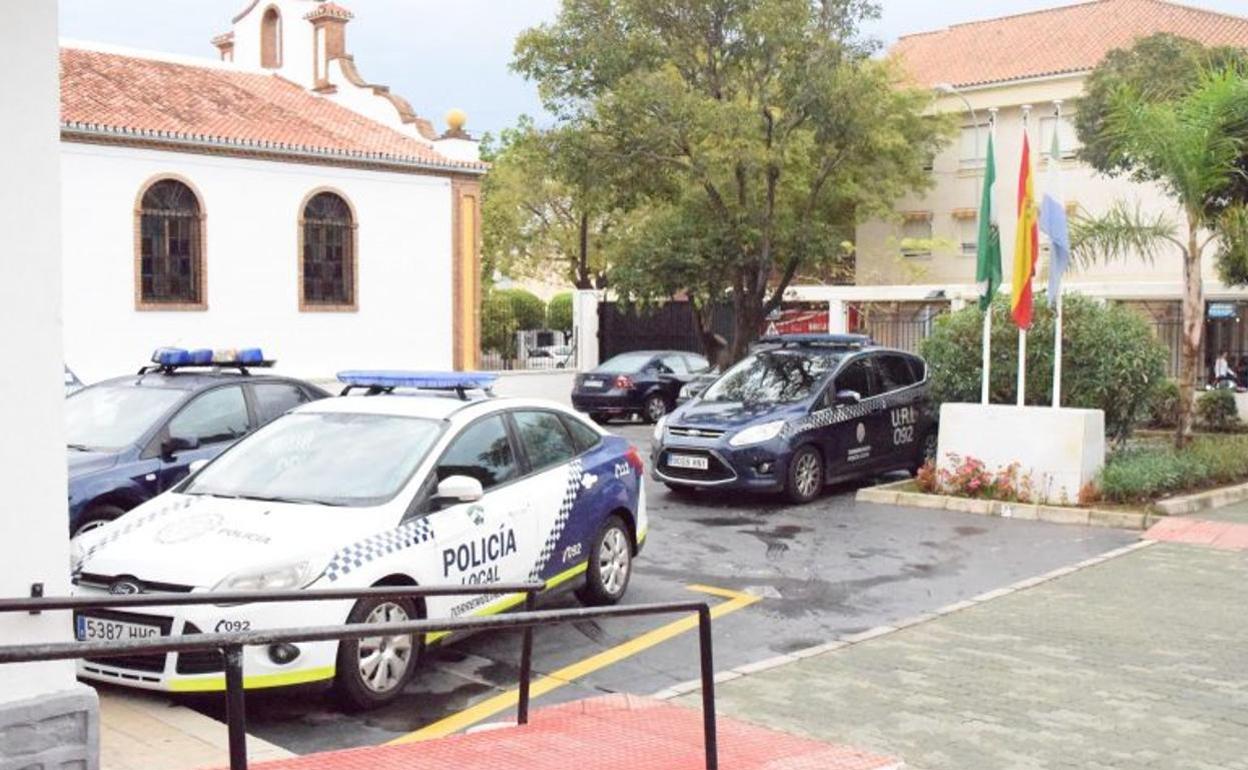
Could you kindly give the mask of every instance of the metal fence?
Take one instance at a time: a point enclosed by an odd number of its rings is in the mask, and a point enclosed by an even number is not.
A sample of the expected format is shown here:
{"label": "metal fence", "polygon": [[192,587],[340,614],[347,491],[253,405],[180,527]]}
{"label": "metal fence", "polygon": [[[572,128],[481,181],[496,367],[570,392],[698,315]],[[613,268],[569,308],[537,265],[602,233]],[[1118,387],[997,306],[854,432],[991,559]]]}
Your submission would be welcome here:
{"label": "metal fence", "polygon": [[849,305],[849,332],[868,334],[876,344],[914,353],[919,353],[920,343],[932,334],[936,318],[949,311],[949,304],[945,302],[892,302],[888,303],[864,303]]}
{"label": "metal fence", "polygon": [[572,624],[588,620],[667,614],[698,614],[700,673],[702,692],[705,768],[718,770],[714,696],[714,680],[710,606],[703,602],[652,603],[617,607],[535,611],[536,594],[546,587],[541,583],[493,584],[469,586],[383,587],[357,589],[215,592],[0,599],[0,613],[38,613],[46,611],[160,607],[212,604],[236,604],[299,601],[352,600],[364,598],[423,598],[432,596],[524,593],[525,612],[484,617],[415,620],[409,622],[306,627],[265,631],[168,636],[155,640],[55,643],[0,646],[0,665],[36,661],[70,660],[99,656],[120,657],[219,650],[224,660],[226,714],[230,770],[246,770],[248,763],[246,744],[246,715],[242,647],[297,642],[337,641],[391,635],[468,632],[517,629],[523,630],[517,711],[517,724],[528,723],[532,670],[532,629],[542,626]]}
{"label": "metal fence", "polygon": [[[678,350],[704,354],[704,345],[699,333],[692,305],[686,301],[669,301],[653,307],[643,308],[616,301],[607,301],[599,304],[599,359],[604,361],[618,354],[638,350]],[[723,303],[714,307],[712,314],[712,331],[724,340],[725,345],[730,345],[734,336],[733,309],[730,304]]]}
{"label": "metal fence", "polygon": [[536,329],[513,331],[505,343],[487,346],[483,343],[480,359],[479,368],[488,371],[536,370],[555,370],[576,367],[576,350],[574,337],[567,332],[553,330]]}

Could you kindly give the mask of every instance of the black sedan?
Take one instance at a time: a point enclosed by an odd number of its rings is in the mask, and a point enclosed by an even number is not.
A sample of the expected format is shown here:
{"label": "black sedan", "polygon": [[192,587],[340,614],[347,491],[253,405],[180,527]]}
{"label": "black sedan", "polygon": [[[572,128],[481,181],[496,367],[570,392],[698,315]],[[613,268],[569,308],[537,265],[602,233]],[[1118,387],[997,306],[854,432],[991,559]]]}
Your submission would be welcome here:
{"label": "black sedan", "polygon": [[656,422],[675,407],[681,387],[709,368],[708,360],[697,354],[681,351],[635,351],[615,356],[589,372],[577,376],[572,395],[573,406],[579,411],[590,414],[595,421],[604,422],[612,417],[629,417],[637,414],[646,422]]}

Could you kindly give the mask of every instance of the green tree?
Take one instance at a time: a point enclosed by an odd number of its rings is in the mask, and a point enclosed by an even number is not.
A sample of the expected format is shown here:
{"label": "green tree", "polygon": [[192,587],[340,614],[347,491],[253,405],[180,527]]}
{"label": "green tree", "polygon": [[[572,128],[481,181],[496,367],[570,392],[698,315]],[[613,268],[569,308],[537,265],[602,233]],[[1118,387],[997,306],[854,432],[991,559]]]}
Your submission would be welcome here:
{"label": "green tree", "polygon": [[546,326],[550,329],[560,331],[571,331],[574,325],[573,316],[573,297],[571,293],[561,293],[552,297],[547,304]]}
{"label": "green tree", "polygon": [[546,304],[536,295],[526,289],[518,288],[494,290],[492,294],[503,298],[510,303],[517,330],[524,330],[539,329],[543,327],[546,319]]}
{"label": "green tree", "polygon": [[539,129],[527,115],[513,128],[505,129],[497,140],[483,142],[482,156],[492,164],[483,186],[483,263],[491,276],[496,269],[513,278],[528,277],[564,282],[582,289],[594,288],[601,281],[606,269],[605,252],[615,220],[614,208],[595,178],[595,153],[592,134],[573,124],[548,130]]}
{"label": "green tree", "polygon": [[735,307],[734,358],[742,356],[795,277],[836,268],[846,259],[841,243],[852,239],[856,220],[887,213],[896,197],[930,183],[923,163],[947,140],[952,124],[947,117],[920,118],[932,95],[904,86],[892,64],[871,59],[872,47],[860,41],[858,26],[877,12],[869,0],[565,0],[555,22],[526,31],[518,41],[514,68],[537,83],[547,108],[565,125],[590,133],[600,151],[598,177],[627,211],[610,253],[612,289],[641,304],[683,294],[691,300],[708,355],[714,356],[709,307],[726,299]]}
{"label": "green tree", "polygon": [[1176,446],[1188,443],[1195,414],[1194,397],[1200,365],[1198,359],[1203,333],[1204,303],[1201,267],[1203,255],[1211,243],[1218,242],[1224,255],[1243,252],[1236,227],[1245,223],[1244,202],[1223,201],[1221,196],[1242,172],[1239,165],[1245,150],[1244,126],[1248,124],[1248,80],[1233,68],[1202,72],[1195,88],[1167,100],[1155,101],[1127,81],[1116,85],[1096,136],[1105,151],[1105,163],[1136,178],[1155,180],[1183,210],[1182,224],[1172,222],[1163,214],[1150,216],[1119,202],[1101,216],[1078,216],[1072,224],[1072,252],[1078,261],[1140,257],[1151,260],[1165,249],[1176,249],[1183,257],[1183,280],[1179,417],[1176,432]]}
{"label": "green tree", "polygon": [[[1105,305],[1075,293],[1063,298],[1063,406],[1103,410],[1107,435],[1120,443],[1126,439],[1136,424],[1148,417],[1153,395],[1165,384],[1164,369],[1167,352],[1143,318],[1123,305]],[[978,402],[980,390],[983,313],[974,305],[938,318],[932,335],[922,343],[921,351],[929,364],[933,397],[939,402]],[[998,295],[993,304],[990,393],[992,403],[1016,403],[1018,361],[1015,329],[1010,320],[1008,295]],[[1055,320],[1047,303],[1037,300],[1033,325],[1028,334],[1026,404],[1045,406],[1051,404]]]}
{"label": "green tree", "polygon": [[514,310],[510,299],[498,291],[489,291],[483,296],[481,312],[481,345],[483,350],[498,353],[506,359],[515,358],[515,332],[517,328]]}

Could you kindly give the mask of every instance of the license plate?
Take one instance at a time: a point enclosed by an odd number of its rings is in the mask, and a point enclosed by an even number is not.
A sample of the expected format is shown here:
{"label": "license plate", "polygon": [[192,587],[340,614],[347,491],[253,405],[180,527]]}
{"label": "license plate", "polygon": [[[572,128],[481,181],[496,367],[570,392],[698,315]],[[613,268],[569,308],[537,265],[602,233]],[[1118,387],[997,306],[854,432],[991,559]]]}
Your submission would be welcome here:
{"label": "license plate", "polygon": [[709,470],[709,462],[708,458],[701,456],[677,454],[669,454],[667,458],[667,462],[670,467],[687,469],[702,470]]}
{"label": "license plate", "polygon": [[76,633],[78,641],[121,641],[151,639],[160,636],[160,628],[155,626],[123,621],[79,615],[76,620]]}
{"label": "license plate", "polygon": [[593,380],[587,379],[582,382],[584,388],[593,389],[600,389],[604,387],[604,381],[598,380]]}

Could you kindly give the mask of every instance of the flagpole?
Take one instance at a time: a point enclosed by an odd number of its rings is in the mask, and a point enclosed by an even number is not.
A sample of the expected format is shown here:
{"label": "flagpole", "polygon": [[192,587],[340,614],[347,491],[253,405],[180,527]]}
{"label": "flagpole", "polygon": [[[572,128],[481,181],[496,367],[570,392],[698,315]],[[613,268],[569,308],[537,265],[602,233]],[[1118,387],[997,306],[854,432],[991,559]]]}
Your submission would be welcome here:
{"label": "flagpole", "polygon": [[[1020,326],[1018,342],[1018,373],[1016,391],[1017,389],[1017,404],[1020,408],[1025,405],[1026,359],[1026,343],[1027,331]],[[1024,135],[1027,136],[1028,129],[1029,113],[1032,105],[1022,105],[1022,119]]]}
{"label": "flagpole", "polygon": [[[981,403],[987,406],[990,402],[990,375],[992,320],[992,302],[993,298],[990,294],[987,307],[984,312],[982,334]],[[992,140],[995,134],[996,119],[998,108],[992,106],[989,110],[989,122],[988,129],[991,145],[996,144]],[[977,198],[980,187],[977,185]]]}
{"label": "flagpole", "polygon": [[[1061,285],[1059,281],[1057,288],[1054,338],[1055,342],[1052,405],[1057,410],[1061,405],[1062,359],[1063,353],[1063,303]],[[1061,106],[1062,100],[1053,101],[1055,109],[1054,136],[1052,148],[1060,148],[1059,139],[1062,116]],[[1059,184],[1053,184],[1057,189],[1049,192],[1055,194],[1059,205],[1065,206],[1064,196]],[[1060,152],[1050,151],[1049,164],[1061,164]],[[1057,253],[1050,237],[1050,271],[1054,271],[1053,259]],[[1058,174],[1054,173],[1050,175],[1050,181],[1056,182]],[[1060,165],[1054,165],[1054,169],[1060,169]]]}

